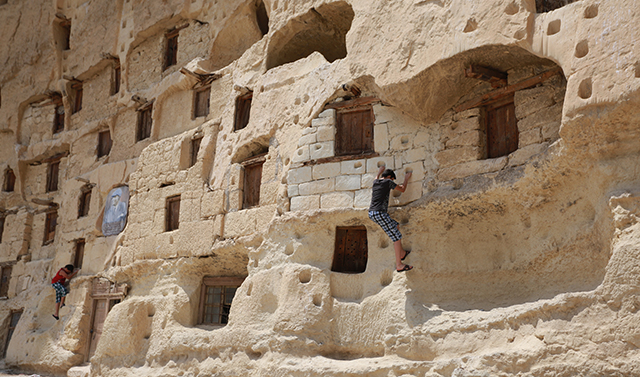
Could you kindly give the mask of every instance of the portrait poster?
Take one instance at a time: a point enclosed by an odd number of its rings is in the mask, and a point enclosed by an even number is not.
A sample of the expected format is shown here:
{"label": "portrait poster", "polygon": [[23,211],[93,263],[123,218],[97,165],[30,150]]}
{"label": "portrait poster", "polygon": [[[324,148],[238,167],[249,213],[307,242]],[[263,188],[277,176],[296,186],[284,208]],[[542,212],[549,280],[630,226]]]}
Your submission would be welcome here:
{"label": "portrait poster", "polygon": [[128,213],[129,191],[128,186],[123,186],[112,189],[107,196],[102,225],[102,232],[104,236],[110,236],[119,234],[124,228],[126,224]]}

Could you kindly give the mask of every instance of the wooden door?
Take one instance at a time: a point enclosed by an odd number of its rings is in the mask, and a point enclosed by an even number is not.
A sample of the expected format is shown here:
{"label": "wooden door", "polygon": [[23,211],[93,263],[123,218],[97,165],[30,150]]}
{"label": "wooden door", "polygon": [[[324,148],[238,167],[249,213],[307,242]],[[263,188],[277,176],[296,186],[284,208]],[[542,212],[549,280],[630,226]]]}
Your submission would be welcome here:
{"label": "wooden door", "polygon": [[518,146],[518,134],[517,123],[515,115],[515,106],[513,101],[513,97],[509,97],[494,104],[487,107],[486,118],[487,128],[487,157],[490,158],[505,156],[517,150]]}
{"label": "wooden door", "polygon": [[243,203],[243,208],[249,208],[254,207],[259,205],[260,195],[261,175],[263,162],[254,164],[245,166],[244,168]]}
{"label": "wooden door", "polygon": [[367,238],[365,226],[358,226],[354,227],[336,227],[336,237],[333,264],[332,265],[332,271],[348,273],[361,273],[365,271],[368,257]]}
{"label": "wooden door", "polygon": [[89,352],[87,360],[91,358],[95,352],[98,343],[102,333],[103,327],[104,322],[109,309],[108,304],[109,299],[103,298],[105,299],[94,299],[93,315],[90,332],[90,339]]}
{"label": "wooden door", "polygon": [[8,295],[9,284],[12,270],[12,266],[2,266],[4,267],[0,267],[1,269],[0,293],[0,297],[7,297]]}
{"label": "wooden door", "polygon": [[339,112],[337,116],[336,145],[336,155],[354,155],[373,152],[373,115],[371,107]]}

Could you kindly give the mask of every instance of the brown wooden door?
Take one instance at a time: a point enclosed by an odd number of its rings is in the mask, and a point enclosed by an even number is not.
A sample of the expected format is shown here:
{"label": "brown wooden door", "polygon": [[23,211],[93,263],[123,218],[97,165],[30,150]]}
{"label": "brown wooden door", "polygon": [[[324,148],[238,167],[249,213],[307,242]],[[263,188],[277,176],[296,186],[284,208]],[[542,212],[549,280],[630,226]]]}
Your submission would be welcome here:
{"label": "brown wooden door", "polygon": [[108,305],[108,299],[94,299],[93,318],[91,325],[90,334],[90,339],[89,352],[87,360],[91,358],[95,352],[98,343],[102,333],[104,321],[105,321],[109,308]]}
{"label": "brown wooden door", "polygon": [[373,152],[373,115],[371,107],[361,109],[339,112],[337,116],[336,149],[336,155],[352,155]]}
{"label": "brown wooden door", "polygon": [[262,167],[263,163],[261,162],[254,164],[245,166],[244,169],[243,208],[249,208],[254,207],[259,205],[260,197],[260,191]]}
{"label": "brown wooden door", "polygon": [[509,98],[494,105],[487,108],[487,154],[488,158],[494,158],[504,156],[514,152],[518,147],[518,134],[517,123],[515,115],[515,107],[513,102],[513,98]]}
{"label": "brown wooden door", "polygon": [[350,273],[361,273],[365,271],[368,257],[367,238],[365,226],[358,226],[354,227],[336,227],[336,236],[334,256],[332,267],[332,271]]}
{"label": "brown wooden door", "polygon": [[12,266],[3,266],[5,267],[1,267],[2,273],[1,271],[0,293],[0,297],[7,297],[8,295],[9,284],[12,270]]}

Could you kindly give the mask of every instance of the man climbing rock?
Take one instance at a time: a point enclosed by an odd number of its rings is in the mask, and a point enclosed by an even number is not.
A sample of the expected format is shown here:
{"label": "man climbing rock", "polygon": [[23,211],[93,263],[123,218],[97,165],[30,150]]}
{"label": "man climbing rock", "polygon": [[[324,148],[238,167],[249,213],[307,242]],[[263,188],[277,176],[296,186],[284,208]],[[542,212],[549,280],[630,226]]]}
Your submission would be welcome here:
{"label": "man climbing rock", "polygon": [[74,271],[75,267],[71,264],[69,264],[59,270],[52,280],[52,285],[55,290],[56,294],[56,303],[55,314],[52,316],[57,320],[59,320],[59,309],[64,306],[65,299],[69,291],[64,285],[67,279],[73,278],[79,271],[79,269]]}
{"label": "man climbing rock", "polygon": [[399,224],[387,214],[389,197],[390,190],[394,189],[401,192],[405,192],[409,180],[412,174],[411,172],[405,173],[404,184],[398,185],[393,181],[396,179],[395,173],[390,169],[385,170],[385,166],[381,166],[377,175],[373,183],[371,204],[369,210],[369,218],[378,224],[392,240],[395,252],[396,272],[402,272],[411,270],[413,266],[402,263],[410,252],[403,249],[401,242],[402,235],[399,230]]}

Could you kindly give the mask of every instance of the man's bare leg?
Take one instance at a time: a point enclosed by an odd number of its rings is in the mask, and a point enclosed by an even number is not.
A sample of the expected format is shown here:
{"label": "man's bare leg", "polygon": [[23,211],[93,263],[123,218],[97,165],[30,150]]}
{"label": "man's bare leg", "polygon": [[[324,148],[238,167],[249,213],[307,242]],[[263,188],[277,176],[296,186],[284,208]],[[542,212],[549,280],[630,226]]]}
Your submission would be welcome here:
{"label": "man's bare leg", "polygon": [[402,246],[401,240],[400,240],[393,242],[395,252],[396,266],[396,270],[401,270],[405,268],[405,264],[402,263],[401,259],[404,258],[406,253]]}

